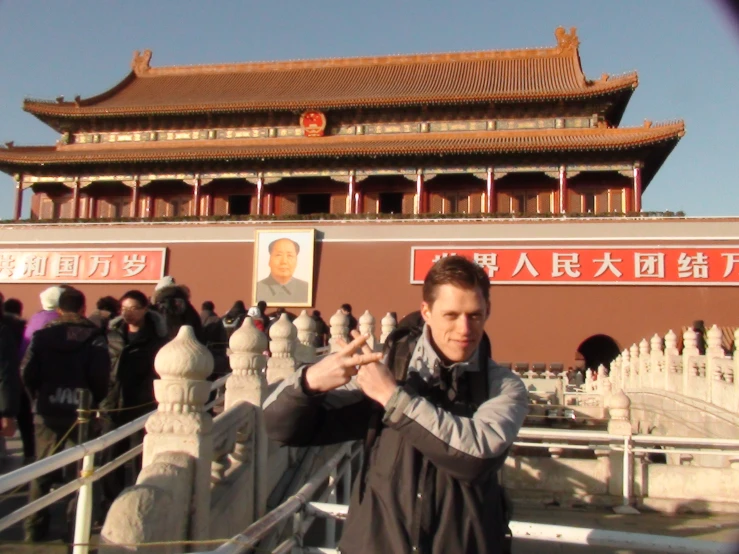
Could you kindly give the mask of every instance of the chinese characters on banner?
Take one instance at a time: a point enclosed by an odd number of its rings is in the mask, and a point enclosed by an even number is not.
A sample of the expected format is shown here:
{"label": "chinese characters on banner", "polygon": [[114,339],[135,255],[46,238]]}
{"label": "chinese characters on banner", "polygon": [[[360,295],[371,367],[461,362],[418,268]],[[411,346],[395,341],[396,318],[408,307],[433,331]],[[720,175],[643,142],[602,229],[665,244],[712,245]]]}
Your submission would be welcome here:
{"label": "chinese characters on banner", "polygon": [[484,268],[490,277],[491,282],[501,284],[608,284],[641,285],[739,285],[739,247],[696,246],[626,247],[579,247],[558,248],[546,247],[510,247],[487,248],[464,247],[460,248],[414,247],[411,254],[411,284],[421,284],[432,265],[441,257],[457,254],[474,261]]}
{"label": "chinese characters on banner", "polygon": [[92,250],[84,249],[18,250],[14,249],[0,250],[0,283],[41,283],[46,282],[69,283],[79,282],[100,283],[155,283],[164,276],[166,248],[154,248],[152,249],[108,249]]}

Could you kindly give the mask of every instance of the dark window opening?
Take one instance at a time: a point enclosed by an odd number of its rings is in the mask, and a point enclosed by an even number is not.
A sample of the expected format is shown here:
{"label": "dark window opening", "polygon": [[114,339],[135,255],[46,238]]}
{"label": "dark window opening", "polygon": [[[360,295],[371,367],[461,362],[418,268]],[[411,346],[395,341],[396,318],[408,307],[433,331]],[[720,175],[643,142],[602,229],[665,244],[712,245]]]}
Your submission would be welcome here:
{"label": "dark window opening", "polygon": [[403,193],[394,192],[379,193],[379,213],[389,214],[393,213],[398,214],[402,213],[403,209]]}
{"label": "dark window opening", "polygon": [[326,214],[330,213],[330,206],[331,194],[299,194],[297,200],[297,213],[301,215],[314,214]]}
{"label": "dark window opening", "polygon": [[611,362],[619,355],[621,351],[619,346],[614,339],[606,335],[594,335],[582,342],[577,349],[579,359],[583,360],[584,369],[590,369],[596,372],[600,365],[604,365],[608,370]]}
{"label": "dark window opening", "polygon": [[249,215],[251,212],[251,195],[231,195],[228,199],[228,205],[229,215]]}

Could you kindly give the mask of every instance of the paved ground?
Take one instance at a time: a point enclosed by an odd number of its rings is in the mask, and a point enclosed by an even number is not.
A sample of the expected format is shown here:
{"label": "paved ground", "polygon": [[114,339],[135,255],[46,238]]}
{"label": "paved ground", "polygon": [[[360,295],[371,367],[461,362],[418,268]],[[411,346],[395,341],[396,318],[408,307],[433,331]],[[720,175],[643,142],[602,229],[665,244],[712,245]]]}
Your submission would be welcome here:
{"label": "paved ground", "polygon": [[[618,515],[609,510],[591,508],[579,510],[567,509],[556,507],[548,508],[516,507],[515,520],[529,522],[674,536],[721,542],[730,544],[739,542],[739,515],[665,515],[657,513],[642,513],[638,515]],[[69,550],[63,539],[65,532],[65,514],[66,502],[59,502],[52,508],[52,540],[38,544],[23,543],[22,525],[18,524],[0,533],[0,554],[21,554],[62,553]],[[577,547],[552,544],[516,538],[514,544],[514,554],[628,554],[636,551],[599,548],[588,546]],[[21,447],[19,437],[7,441],[5,456],[0,471],[6,473],[22,466]],[[26,504],[27,489],[0,496],[0,518]],[[92,542],[96,543],[100,529],[95,527]]]}

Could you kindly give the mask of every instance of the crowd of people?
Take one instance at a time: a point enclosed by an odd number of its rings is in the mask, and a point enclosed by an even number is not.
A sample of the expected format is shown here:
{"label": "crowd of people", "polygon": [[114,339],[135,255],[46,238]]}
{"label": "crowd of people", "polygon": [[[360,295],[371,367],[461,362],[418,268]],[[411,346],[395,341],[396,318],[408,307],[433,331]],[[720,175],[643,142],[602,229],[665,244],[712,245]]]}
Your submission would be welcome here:
{"label": "crowd of people", "polygon": [[[51,286],[40,293],[40,308],[25,321],[22,301],[0,295],[0,436],[11,437],[19,430],[23,447],[24,465],[51,455],[78,440],[74,429],[78,416],[79,390],[89,390],[96,416],[93,427],[96,433],[105,433],[130,422],[156,408],[153,383],[156,378],[154,360],[159,350],[176,335],[182,325],[190,325],[199,341],[211,351],[214,357],[213,381],[230,371],[227,355],[229,337],[250,317],[258,329],[266,334],[284,312],[292,321],[296,316],[281,307],[268,314],[264,301],[247,309],[243,301],[236,301],[224,316],[219,316],[212,301],[203,301],[199,315],[192,303],[189,289],[168,276],[158,283],[151,296],[140,290],[130,290],[119,298],[107,296],[98,299],[94,310],[88,312],[86,295],[72,286]],[[102,500],[98,510],[102,518],[118,495],[127,485],[125,467],[121,467],[102,479]],[[24,525],[26,541],[37,542],[49,538],[50,523],[48,510],[42,510],[26,519]],[[29,488],[29,502],[47,494],[54,482],[64,479],[63,475],[51,473],[34,480]],[[329,328],[317,309],[311,314],[316,323],[316,347],[328,343]],[[121,441],[103,453],[103,461],[110,461],[130,449],[143,436],[135,436],[131,442]],[[351,319],[351,306],[343,305]]]}

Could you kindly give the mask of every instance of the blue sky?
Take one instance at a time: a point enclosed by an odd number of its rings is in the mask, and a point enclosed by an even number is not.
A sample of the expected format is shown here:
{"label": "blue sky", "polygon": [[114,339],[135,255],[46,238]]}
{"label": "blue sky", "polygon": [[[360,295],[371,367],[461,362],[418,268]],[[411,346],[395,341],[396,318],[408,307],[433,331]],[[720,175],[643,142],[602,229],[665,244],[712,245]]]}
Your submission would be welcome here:
{"label": "blue sky", "polygon": [[[54,144],[57,134],[21,109],[22,98],[87,97],[109,89],[128,73],[133,50],[153,49],[153,66],[429,52],[554,46],[554,28],[577,26],[583,67],[588,77],[638,70],[640,82],[621,125],[641,125],[646,118],[655,121],[684,119],[688,131],[645,194],[644,210],[683,210],[689,215],[739,215],[737,130],[739,126],[739,32],[718,5],[710,0],[480,0],[266,1],[120,0],[0,0],[0,73],[0,142],[13,140],[18,145]],[[4,174],[0,175],[0,220],[12,216],[13,181]]]}

